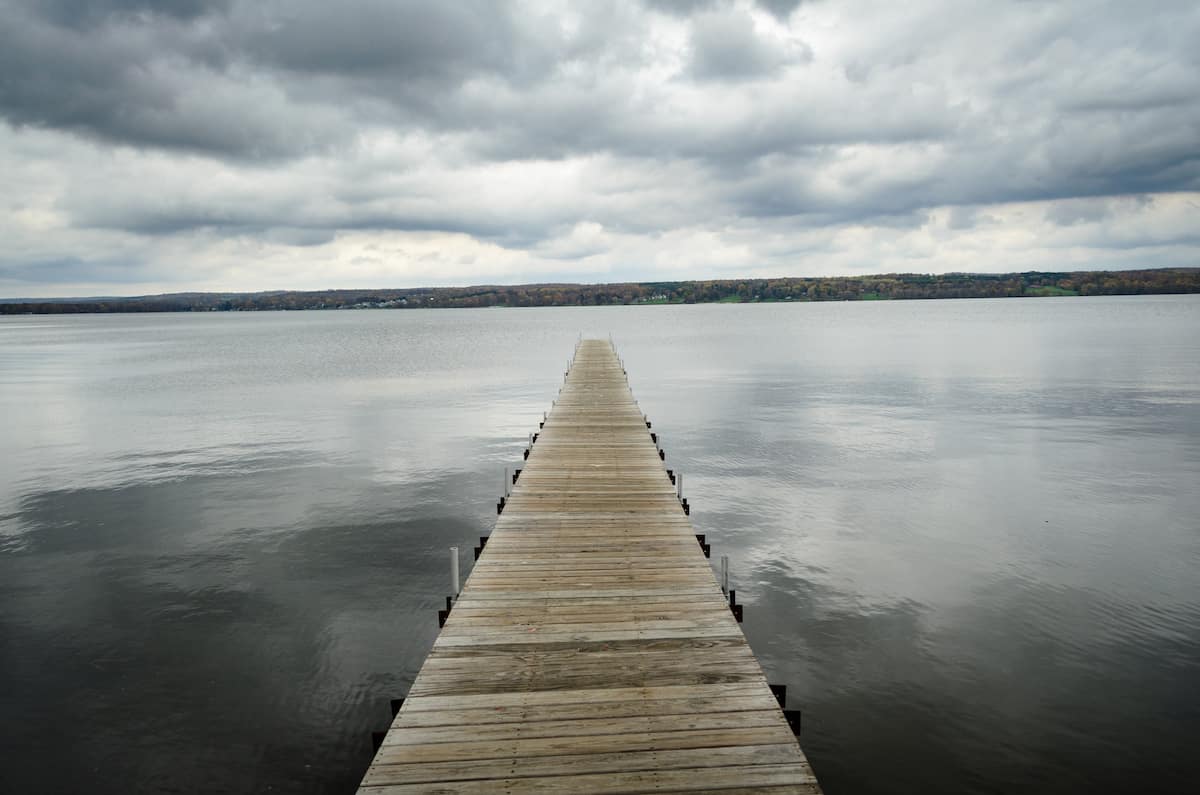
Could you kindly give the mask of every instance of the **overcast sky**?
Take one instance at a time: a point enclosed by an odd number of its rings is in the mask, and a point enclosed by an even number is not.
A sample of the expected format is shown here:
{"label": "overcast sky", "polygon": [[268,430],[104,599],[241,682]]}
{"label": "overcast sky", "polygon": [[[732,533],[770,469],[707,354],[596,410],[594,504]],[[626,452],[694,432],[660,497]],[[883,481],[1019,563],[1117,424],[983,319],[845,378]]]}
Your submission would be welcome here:
{"label": "overcast sky", "polygon": [[238,0],[0,0],[0,297],[567,281],[600,281],[1200,265],[1200,2],[1072,2],[796,0],[591,2]]}

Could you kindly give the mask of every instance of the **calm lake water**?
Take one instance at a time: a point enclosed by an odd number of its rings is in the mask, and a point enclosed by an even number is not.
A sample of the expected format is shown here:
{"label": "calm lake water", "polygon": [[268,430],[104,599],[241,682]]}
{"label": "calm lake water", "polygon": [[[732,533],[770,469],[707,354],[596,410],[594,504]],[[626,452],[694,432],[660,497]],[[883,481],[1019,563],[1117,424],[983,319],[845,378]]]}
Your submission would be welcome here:
{"label": "calm lake water", "polygon": [[491,528],[503,467],[514,464],[557,388],[577,335],[615,337],[636,394],[684,478],[695,524],[730,561],[748,636],[773,682],[788,684],[790,705],[804,709],[803,745],[829,794],[886,793],[1196,791],[1200,729],[1200,296],[1076,299],[8,318],[0,326],[0,792],[344,792],[353,790],[370,757],[369,731],[387,726],[387,700],[405,693],[437,632],[435,611],[448,589],[447,546],[470,547]]}

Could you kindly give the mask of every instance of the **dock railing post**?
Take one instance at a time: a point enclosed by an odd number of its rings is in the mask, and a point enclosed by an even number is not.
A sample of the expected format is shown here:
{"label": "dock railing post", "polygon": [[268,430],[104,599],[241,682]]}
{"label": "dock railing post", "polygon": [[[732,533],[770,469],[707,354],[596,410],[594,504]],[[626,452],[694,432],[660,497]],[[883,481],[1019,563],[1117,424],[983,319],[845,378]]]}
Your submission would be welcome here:
{"label": "dock railing post", "polygon": [[451,576],[452,590],[452,595],[456,600],[460,591],[459,573],[458,546],[450,546],[450,553]]}
{"label": "dock railing post", "polygon": [[506,467],[504,470],[504,480],[503,495],[506,499],[510,494],[510,482],[509,469]]}
{"label": "dock railing post", "polygon": [[728,579],[729,559],[728,555],[721,555],[721,589],[724,594],[728,594]]}
{"label": "dock railing post", "polygon": [[682,481],[683,477],[681,472],[676,472],[675,475],[677,490],[677,498],[682,500]]}

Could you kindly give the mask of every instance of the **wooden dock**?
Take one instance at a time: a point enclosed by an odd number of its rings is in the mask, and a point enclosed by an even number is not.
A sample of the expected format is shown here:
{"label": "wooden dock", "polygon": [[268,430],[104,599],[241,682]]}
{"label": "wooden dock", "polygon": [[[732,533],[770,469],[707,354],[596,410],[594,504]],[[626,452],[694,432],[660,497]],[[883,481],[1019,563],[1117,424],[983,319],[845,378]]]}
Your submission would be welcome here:
{"label": "wooden dock", "polygon": [[816,780],[705,558],[615,353],[608,341],[581,341],[560,395],[546,420],[484,549],[360,786],[360,795],[415,793],[564,793],[719,792],[820,793]]}

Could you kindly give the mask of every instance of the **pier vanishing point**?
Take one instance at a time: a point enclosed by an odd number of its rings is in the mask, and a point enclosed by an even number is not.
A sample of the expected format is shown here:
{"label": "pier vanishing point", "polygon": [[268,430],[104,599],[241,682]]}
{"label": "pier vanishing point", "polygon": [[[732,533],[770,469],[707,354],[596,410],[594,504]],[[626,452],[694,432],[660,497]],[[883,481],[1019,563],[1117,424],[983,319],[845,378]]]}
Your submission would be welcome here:
{"label": "pier vanishing point", "polygon": [[699,542],[649,426],[633,397],[620,359],[608,341],[580,342],[561,391],[531,447],[492,532],[361,783],[359,795],[418,793],[635,793],[645,792],[820,793],[819,786],[777,698],[770,688]]}

